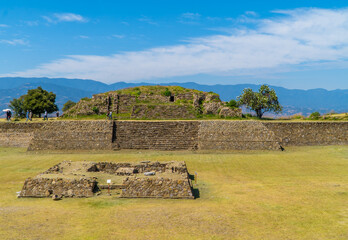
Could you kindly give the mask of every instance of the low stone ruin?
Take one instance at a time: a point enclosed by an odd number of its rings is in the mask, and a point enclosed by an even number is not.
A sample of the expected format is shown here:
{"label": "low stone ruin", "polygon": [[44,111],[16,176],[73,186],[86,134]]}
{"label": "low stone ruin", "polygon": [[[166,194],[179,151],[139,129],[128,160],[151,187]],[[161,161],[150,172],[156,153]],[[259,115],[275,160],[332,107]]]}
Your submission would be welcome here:
{"label": "low stone ruin", "polygon": [[192,185],[185,162],[156,162],[144,161],[139,163],[103,162],[96,163],[92,162],[78,162],[64,161],[52,167],[46,171],[33,178],[27,178],[18,197],[52,197],[56,198],[69,197],[77,197],[75,198],[98,196],[104,194],[108,194],[117,195],[122,198],[164,198],[193,199]]}

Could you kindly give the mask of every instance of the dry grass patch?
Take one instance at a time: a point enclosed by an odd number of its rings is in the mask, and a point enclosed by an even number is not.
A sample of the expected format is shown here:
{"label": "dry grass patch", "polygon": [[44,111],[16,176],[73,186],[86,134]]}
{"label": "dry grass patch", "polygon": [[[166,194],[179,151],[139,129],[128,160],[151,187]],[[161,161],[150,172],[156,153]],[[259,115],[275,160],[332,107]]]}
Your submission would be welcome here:
{"label": "dry grass patch", "polygon": [[[232,152],[172,152],[138,151],[64,153],[27,153],[24,149],[0,148],[0,157],[0,239],[348,239],[348,146],[328,146],[326,147],[304,147],[288,148],[285,152],[267,151]],[[201,197],[195,200],[145,199],[121,199],[111,196],[104,196],[85,199],[66,199],[56,202],[49,199],[16,199],[16,192],[20,190],[26,178],[35,175],[64,160],[79,161],[112,161],[135,162],[146,160],[157,161],[185,161],[191,174],[198,172],[198,186]]]}

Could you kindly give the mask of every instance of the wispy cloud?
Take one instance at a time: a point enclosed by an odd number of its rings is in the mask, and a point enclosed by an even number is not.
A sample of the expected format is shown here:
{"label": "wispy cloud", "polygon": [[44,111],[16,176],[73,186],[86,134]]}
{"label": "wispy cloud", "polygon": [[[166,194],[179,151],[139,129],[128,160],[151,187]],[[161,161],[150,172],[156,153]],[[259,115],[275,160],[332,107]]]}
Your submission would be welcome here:
{"label": "wispy cloud", "polygon": [[189,24],[195,24],[200,20],[201,16],[199,13],[195,13],[187,12],[188,13],[184,13],[180,15],[179,20],[180,23]]}
{"label": "wispy cloud", "polygon": [[69,22],[88,22],[88,19],[78,14],[70,13],[56,13],[51,16],[43,16],[41,17],[49,23]]}
{"label": "wispy cloud", "polygon": [[5,24],[0,24],[1,29],[2,28],[6,28],[10,26],[6,24]]}
{"label": "wispy cloud", "polygon": [[0,43],[11,45],[13,46],[20,45],[27,45],[30,43],[26,40],[22,39],[16,39],[8,40],[2,39],[1,38]]}
{"label": "wispy cloud", "polygon": [[123,39],[125,36],[126,35],[114,34],[113,33],[112,37],[120,39]]}
{"label": "wispy cloud", "polygon": [[35,76],[81,78],[95,79],[103,82],[132,81],[180,76],[186,76],[198,74],[210,74],[231,76],[246,75],[255,76],[261,71],[268,71],[273,73],[299,67],[310,68],[313,63],[348,63],[348,8],[331,10],[323,9],[297,9],[290,11],[282,11],[278,17],[257,20],[254,26],[246,29],[244,25],[240,31],[236,30],[232,33],[221,35],[216,35],[192,39],[185,44],[154,48],[141,51],[126,52],[109,56],[81,55],[68,56],[23,72],[18,72],[8,75],[19,76]]}
{"label": "wispy cloud", "polygon": [[158,25],[158,23],[154,21],[150,18],[146,16],[142,16],[142,17],[138,19],[138,21],[147,23],[153,25]]}

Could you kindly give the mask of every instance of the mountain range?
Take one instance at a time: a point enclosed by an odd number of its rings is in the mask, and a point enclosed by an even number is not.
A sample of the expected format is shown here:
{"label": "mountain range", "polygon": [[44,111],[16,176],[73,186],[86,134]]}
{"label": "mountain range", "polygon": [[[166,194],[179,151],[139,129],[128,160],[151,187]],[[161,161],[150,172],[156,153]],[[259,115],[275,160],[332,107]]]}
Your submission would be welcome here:
{"label": "mountain range", "polygon": [[[56,102],[60,110],[66,101],[71,100],[76,102],[85,97],[90,97],[94,94],[130,87],[145,85],[154,85],[151,83],[133,83],[117,82],[113,84],[107,84],[92,80],[56,78],[31,78],[9,77],[0,78],[0,109],[8,108],[8,104],[13,98],[17,98],[27,93],[28,90],[40,86],[45,90],[54,92],[56,95]],[[283,115],[289,115],[298,114],[307,115],[315,111],[322,113],[335,112],[348,112],[348,89],[327,90],[323,89],[312,89],[308,90],[290,89],[274,86],[269,86],[275,90],[281,104],[284,108]],[[219,94],[222,101],[227,101],[234,99],[241,94],[244,88],[251,88],[256,92],[261,85],[249,84],[223,85],[202,85],[194,82],[178,83],[161,83],[155,85],[176,85],[208,92],[211,91]]]}

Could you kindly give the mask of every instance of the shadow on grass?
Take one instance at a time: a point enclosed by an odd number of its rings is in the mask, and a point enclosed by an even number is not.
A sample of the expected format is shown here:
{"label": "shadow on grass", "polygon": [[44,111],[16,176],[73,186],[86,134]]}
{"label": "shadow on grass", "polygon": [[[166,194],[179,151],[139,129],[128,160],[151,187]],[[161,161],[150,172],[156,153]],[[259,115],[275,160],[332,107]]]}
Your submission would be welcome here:
{"label": "shadow on grass", "polygon": [[198,188],[192,188],[192,192],[195,199],[200,198],[200,193]]}

